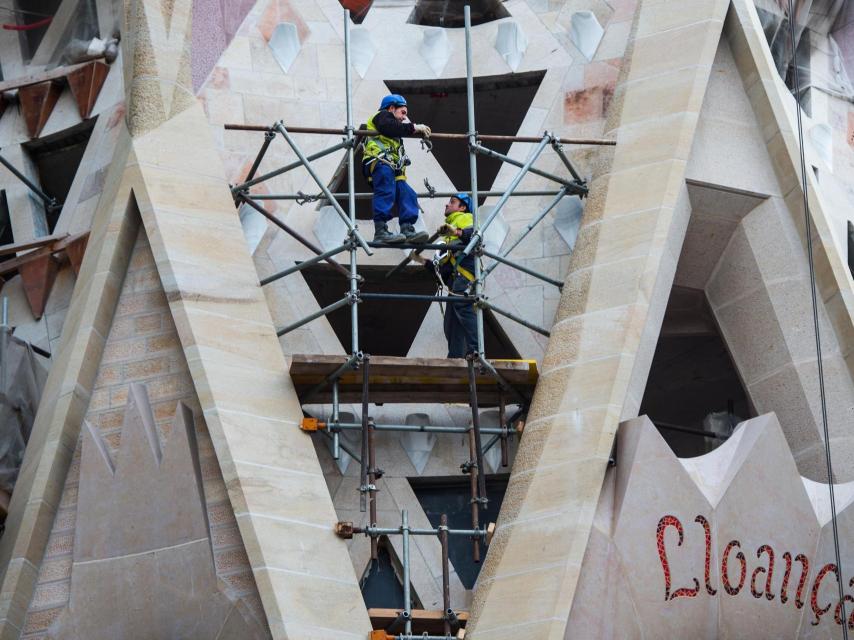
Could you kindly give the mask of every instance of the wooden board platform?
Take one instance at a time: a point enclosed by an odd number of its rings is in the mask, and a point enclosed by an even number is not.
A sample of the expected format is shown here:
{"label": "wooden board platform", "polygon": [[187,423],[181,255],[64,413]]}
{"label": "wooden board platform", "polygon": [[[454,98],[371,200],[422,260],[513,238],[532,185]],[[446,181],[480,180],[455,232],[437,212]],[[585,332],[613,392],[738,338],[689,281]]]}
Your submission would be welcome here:
{"label": "wooden board platform", "polygon": [[[427,610],[413,609],[411,612],[413,624],[413,634],[417,635],[426,632],[431,635],[440,635],[444,633],[443,618],[443,612],[439,610]],[[368,613],[374,629],[387,629],[397,617],[400,610],[396,609],[376,608],[369,608]],[[462,627],[465,627],[469,614],[461,610],[457,615]]]}
{"label": "wooden board platform", "polygon": [[[402,358],[387,356],[372,356],[370,362],[370,401],[375,404],[394,403],[469,403],[467,362],[463,359],[431,358]],[[347,360],[344,356],[306,355],[292,355],[290,373],[300,397],[331,374]],[[527,399],[531,398],[538,376],[536,360],[495,360],[490,361],[503,378]],[[339,380],[339,399],[344,403],[361,402],[362,370],[346,372]],[[477,377],[479,407],[498,405],[500,387],[494,378],[488,374]],[[331,402],[331,384],[307,401],[312,404],[326,404]],[[513,397],[507,397],[507,404],[515,403]]]}

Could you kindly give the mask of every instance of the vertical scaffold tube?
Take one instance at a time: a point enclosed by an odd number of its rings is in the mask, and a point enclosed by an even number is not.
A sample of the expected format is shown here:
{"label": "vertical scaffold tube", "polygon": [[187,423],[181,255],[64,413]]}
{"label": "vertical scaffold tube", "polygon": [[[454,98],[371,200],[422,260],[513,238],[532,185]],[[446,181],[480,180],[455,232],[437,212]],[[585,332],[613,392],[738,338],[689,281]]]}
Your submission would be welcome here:
{"label": "vertical scaffold tube", "polygon": [[443,599],[444,631],[445,635],[450,636],[451,632],[451,625],[449,616],[451,611],[450,603],[449,562],[448,523],[447,515],[443,513],[440,517],[439,537],[442,553],[442,585]]}
{"label": "vertical scaffold tube", "polygon": [[[365,354],[362,365],[363,376],[362,393],[361,441],[360,500],[360,512],[364,513],[367,509],[367,503],[368,495],[371,490],[368,478],[369,456],[369,431],[368,427],[369,417],[369,390],[370,356]],[[372,527],[376,524],[371,522]]]}
{"label": "vertical scaffold tube", "polygon": [[[345,82],[346,118],[346,127],[347,139],[350,144],[347,149],[348,167],[348,212],[351,228],[356,229],[355,181],[354,166],[354,148],[353,144],[354,132],[352,94],[351,55],[350,22],[350,11],[345,8],[344,13]],[[350,294],[353,300],[351,307],[351,355],[359,352],[358,314],[358,304],[357,300],[358,292],[357,253],[355,234],[351,234],[350,261]]]}
{"label": "vertical scaffold tube", "polygon": [[[472,211],[473,223],[475,234],[479,234],[479,230],[477,166],[477,154],[475,150],[477,139],[475,124],[473,72],[473,55],[471,37],[471,16],[470,5],[465,5],[464,12],[466,59],[466,73],[469,155]],[[478,347],[479,355],[485,358],[483,312],[480,306],[476,306],[476,316]],[[480,260],[476,258],[474,273],[474,297],[480,297],[482,293],[482,286]]]}
{"label": "vertical scaffold tube", "polygon": [[[337,425],[340,419],[339,412],[339,390],[338,381],[336,378],[332,384],[332,424]],[[333,458],[337,461],[340,457],[340,431],[335,425],[332,432]]]}
{"label": "vertical scaffold tube", "polygon": [[403,555],[403,581],[404,613],[406,614],[405,633],[409,637],[412,633],[411,610],[410,579],[410,548],[408,510],[401,510],[401,524]]}

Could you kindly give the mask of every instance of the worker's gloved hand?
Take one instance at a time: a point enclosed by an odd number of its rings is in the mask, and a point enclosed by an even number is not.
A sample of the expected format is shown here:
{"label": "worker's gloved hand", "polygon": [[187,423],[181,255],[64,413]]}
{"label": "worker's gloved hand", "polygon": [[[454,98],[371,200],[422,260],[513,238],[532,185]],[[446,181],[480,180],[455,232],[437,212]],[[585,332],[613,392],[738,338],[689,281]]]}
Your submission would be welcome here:
{"label": "worker's gloved hand", "polygon": [[443,224],[438,230],[439,235],[444,236],[457,236],[457,229],[452,226],[447,224]]}
{"label": "worker's gloved hand", "polygon": [[420,134],[424,136],[425,138],[429,138],[432,132],[431,128],[424,124],[415,124],[414,127],[415,132]]}

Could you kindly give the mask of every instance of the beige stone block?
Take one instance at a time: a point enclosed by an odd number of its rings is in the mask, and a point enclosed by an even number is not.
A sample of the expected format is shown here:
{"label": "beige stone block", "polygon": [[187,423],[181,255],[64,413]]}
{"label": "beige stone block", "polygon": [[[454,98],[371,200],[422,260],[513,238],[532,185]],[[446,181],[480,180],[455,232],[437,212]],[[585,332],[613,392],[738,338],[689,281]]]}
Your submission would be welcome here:
{"label": "beige stone block", "polygon": [[[712,19],[694,23],[684,27],[653,32],[650,24],[650,35],[637,38],[634,43],[630,74],[629,78],[633,81],[643,79],[678,69],[699,65],[711,64],[716,50],[721,32],[723,15],[716,20]],[[672,11],[671,5],[667,5],[671,13],[678,14],[678,11]],[[662,8],[661,12],[662,16],[669,10]]]}
{"label": "beige stone block", "polygon": [[785,194],[790,193],[792,189],[797,189],[800,184],[800,171],[794,160],[792,141],[786,139],[787,135],[778,131],[771,138],[767,143],[767,148],[781,192]]}
{"label": "beige stone block", "polygon": [[320,470],[318,461],[313,451],[311,436],[298,428],[298,420],[286,420],[247,415],[214,408],[205,412],[205,418],[220,461],[239,461],[314,474],[318,474]]}
{"label": "beige stone block", "polygon": [[550,347],[543,359],[542,368],[544,372],[556,367],[615,355],[621,353],[627,341],[632,343],[640,338],[642,318],[633,306],[609,308],[579,316],[574,316],[553,325],[551,331],[552,337]]}
{"label": "beige stone block", "polygon": [[582,362],[541,373],[528,421],[533,422],[542,418],[567,414],[590,407],[604,406],[610,403],[612,394],[619,391],[627,382],[627,374],[620,354],[589,361]]}
{"label": "beige stone block", "polygon": [[[488,598],[478,620],[476,638],[494,638],[501,628],[516,627],[515,636],[506,637],[518,637],[518,628],[524,626],[527,632],[529,626],[550,621],[554,615],[555,601],[559,594],[566,570],[563,565],[536,570],[494,580],[489,586]],[[560,636],[544,636],[552,639]]]}
{"label": "beige stone block", "polygon": [[214,408],[236,412],[251,416],[281,419],[288,417],[287,405],[281,400],[288,387],[288,375],[286,371],[260,376],[252,369],[240,369],[215,362],[194,360],[188,363],[200,403],[204,411]]}
{"label": "beige stone block", "polygon": [[618,151],[615,155],[611,171],[616,172],[634,167],[674,160],[687,160],[690,154],[698,119],[698,112],[683,111],[651,118],[621,127],[618,136]]}
{"label": "beige stone block", "polygon": [[[594,457],[591,451],[591,456],[586,459],[579,459],[546,467],[539,467],[533,472],[525,500],[520,510],[516,523],[532,520],[551,514],[561,514],[567,534],[578,532],[590,526],[607,464],[607,456]],[[581,562],[583,546],[576,561]],[[499,569],[496,575],[501,575],[504,569]]]}
{"label": "beige stone block", "polygon": [[[210,129],[201,106],[197,101],[193,100],[191,105],[181,113],[164,122],[156,128],[134,137],[132,157],[142,167],[170,170],[190,176],[205,176],[216,179],[224,179],[224,172],[221,161],[211,142]],[[175,148],[185,150],[180,154],[173,153]]]}
{"label": "beige stone block", "polygon": [[597,456],[609,455],[619,418],[620,409],[616,406],[589,408],[573,413],[540,420],[527,424],[513,463],[513,473],[533,471],[541,467],[548,467],[576,460],[584,460],[592,455]]}
{"label": "beige stone block", "polygon": [[248,557],[262,562],[253,569],[271,568],[308,576],[338,580],[351,580],[356,585],[356,577],[347,558],[346,543],[335,535],[332,527],[320,528],[299,523],[254,516],[250,514],[242,514],[237,519]]}
{"label": "beige stone block", "polygon": [[178,168],[165,168],[142,166],[141,173],[144,184],[144,192],[137,195],[140,210],[144,212],[163,209],[172,211],[189,220],[197,220],[199,224],[206,224],[214,228],[224,223],[234,226],[239,225],[236,209],[233,204],[224,176],[216,177],[184,171]]}
{"label": "beige stone block", "polygon": [[[620,118],[621,125],[628,125],[669,114],[684,112],[699,112],[702,105],[710,68],[705,66],[692,66],[653,76],[627,82],[619,90],[624,92],[623,107]],[[667,6],[667,13],[675,13],[671,7]]]}
{"label": "beige stone block", "polygon": [[7,530],[17,532],[17,537],[9,540],[7,545],[0,546],[1,558],[11,560],[19,559],[31,563],[34,567],[40,564],[47,542],[55,513],[55,508],[43,500],[37,500],[24,505],[12,503],[7,518]]}
{"label": "beige stone block", "polygon": [[226,324],[221,316],[210,314],[194,307],[186,306],[183,314],[176,317],[176,324],[188,360],[197,359],[205,360],[209,359],[225,364],[229,363],[245,367],[255,367],[262,370],[280,371],[286,366],[280,350],[272,350],[264,346],[275,340],[272,323],[254,322],[234,318]]}
{"label": "beige stone block", "polygon": [[599,223],[598,241],[596,245],[596,264],[605,264],[634,258],[647,256],[650,252],[654,236],[659,230],[660,222],[672,209],[665,207],[664,210],[651,210],[615,217],[609,216]]}
{"label": "beige stone block", "polygon": [[711,276],[705,289],[710,304],[715,309],[737,300],[762,286],[763,280],[754,252],[743,226],[738,226],[733,233],[729,243],[720,255],[716,267]]}
{"label": "beige stone block", "polygon": [[597,265],[589,269],[570,274],[566,282],[556,317],[561,320],[574,315],[593,312],[609,308],[621,307],[638,302],[640,283],[647,265],[645,257],[624,260],[608,264]]}
{"label": "beige stone block", "polygon": [[789,362],[791,357],[774,308],[765,290],[758,289],[727,305],[713,309],[724,338],[735,361],[742,379],[749,385],[772,373]]}
{"label": "beige stone block", "polygon": [[7,627],[10,623],[19,629],[23,628],[30,597],[35,590],[38,576],[36,568],[24,558],[17,558],[12,560],[6,568],[3,581],[3,589],[0,593],[0,614],[4,618],[3,625]]}
{"label": "beige stone block", "polygon": [[[723,21],[728,3],[721,0],[691,0],[675,6],[668,2],[645,2],[638,14],[637,38],[641,38],[675,29],[702,25],[709,29],[715,26],[706,24],[710,21]],[[716,29],[720,30],[722,25],[718,24]]]}
{"label": "beige stone block", "polygon": [[[656,164],[632,167],[622,171],[612,173],[600,180],[607,180],[606,202],[603,213],[604,217],[616,217],[629,213],[657,208],[667,203],[675,202],[684,180],[685,161],[670,160]],[[594,188],[606,188],[597,181]]]}
{"label": "beige stone block", "polygon": [[320,640],[332,640],[340,638],[364,638],[371,629],[370,623],[356,582],[329,580],[266,568],[255,571],[262,598],[265,603],[271,594],[264,595],[268,587],[279,604],[288,638],[310,638]]}
{"label": "beige stone block", "polygon": [[238,516],[248,512],[254,515],[291,520],[321,527],[332,527],[337,520],[329,498],[325,483],[321,474],[310,474],[238,462],[234,466],[234,474],[225,466],[223,473],[235,513]]}

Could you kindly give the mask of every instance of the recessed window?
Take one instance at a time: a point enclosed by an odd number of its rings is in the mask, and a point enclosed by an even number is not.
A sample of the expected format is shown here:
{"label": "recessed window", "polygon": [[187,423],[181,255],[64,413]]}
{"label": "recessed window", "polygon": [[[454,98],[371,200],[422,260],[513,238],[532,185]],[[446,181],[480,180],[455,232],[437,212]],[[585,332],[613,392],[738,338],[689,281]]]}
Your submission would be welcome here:
{"label": "recessed window", "polygon": [[387,538],[381,538],[378,545],[378,560],[372,560],[366,572],[361,581],[360,586],[366,608],[381,608],[402,609],[404,602],[404,594],[401,580],[397,569],[392,561],[391,552],[388,547],[389,543]]}
{"label": "recessed window", "polygon": [[[452,529],[471,529],[471,496],[468,478],[410,478],[410,483],[424,511],[433,527],[439,527],[441,515],[446,514],[448,518],[448,526]],[[450,562],[465,588],[472,589],[479,573],[482,563],[474,563],[472,556],[472,542],[468,537],[455,535],[449,537],[449,556]],[[481,527],[496,521],[505,495],[509,479],[508,474],[486,476],[486,487],[488,500],[488,510],[482,510],[480,515]],[[485,557],[485,549],[481,549],[481,558]]]}
{"label": "recessed window", "polygon": [[[47,195],[55,198],[61,205],[67,197],[83,156],[96,120],[94,118],[60,132],[27,142],[23,146],[28,153],[37,170],[40,186]],[[51,233],[55,227],[60,213],[59,210],[46,211],[47,228]]]}
{"label": "recessed window", "polygon": [[[532,103],[545,74],[545,70],[474,78],[475,100],[475,117],[477,130],[482,134],[516,135]],[[389,91],[406,97],[411,118],[414,122],[427,123],[435,132],[466,133],[468,124],[467,111],[466,78],[444,80],[385,81]],[[457,190],[468,190],[470,186],[469,160],[466,143],[443,140],[434,140],[432,153]],[[500,160],[479,156],[477,162],[478,189],[485,191],[492,187],[502,165]],[[503,154],[508,154],[511,143],[490,143],[487,146]]]}
{"label": "recessed window", "polygon": [[[406,357],[428,311],[431,302],[415,300],[367,300],[359,303],[359,340],[361,350],[367,354]],[[384,276],[394,265],[360,265],[359,274],[365,279],[360,291],[374,293],[400,293],[430,295],[436,294],[435,278],[420,265],[407,267],[390,279]],[[304,269],[302,273],[318,304],[322,308],[343,298],[349,290],[349,282],[329,265],[321,264]],[[487,357],[497,359],[520,359],[519,354],[495,317],[487,309],[484,313],[485,347]],[[330,313],[327,317],[337,337],[346,351],[351,351],[351,313],[348,306]],[[438,358],[446,354],[446,344],[437,345]]]}
{"label": "recessed window", "polygon": [[[738,422],[753,416],[748,398],[726,346],[719,332],[702,290],[674,286],[665,314],[639,413],[650,418],[678,457],[692,457],[704,454],[720,445]],[[704,437],[701,431],[712,431],[724,437]]]}
{"label": "recessed window", "polygon": [[409,23],[427,26],[450,28],[464,28],[464,7],[467,3],[471,8],[471,24],[474,26],[511,16],[501,0],[418,0],[414,9],[408,20]]}

